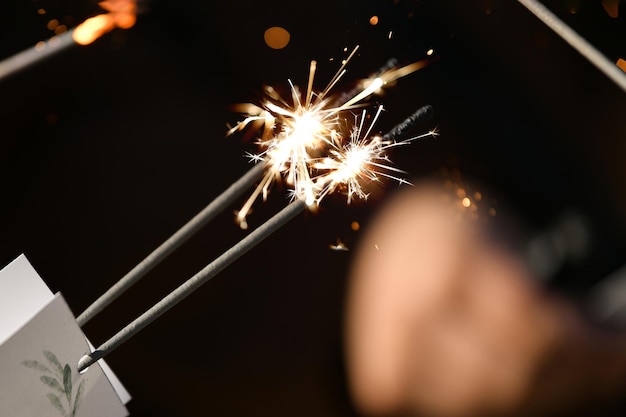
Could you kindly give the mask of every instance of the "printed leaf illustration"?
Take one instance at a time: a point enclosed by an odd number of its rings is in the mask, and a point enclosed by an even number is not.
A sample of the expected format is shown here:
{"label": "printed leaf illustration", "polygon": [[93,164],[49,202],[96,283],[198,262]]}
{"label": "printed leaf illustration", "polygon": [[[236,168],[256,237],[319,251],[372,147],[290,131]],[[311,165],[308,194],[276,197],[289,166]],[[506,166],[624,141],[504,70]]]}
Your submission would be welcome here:
{"label": "printed leaf illustration", "polygon": [[50,362],[50,363],[54,365],[58,371],[60,375],[63,375],[63,367],[57,358],[55,354],[49,351],[44,351],[44,354],[46,357]]}
{"label": "printed leaf illustration", "polygon": [[80,383],[76,393],[76,395],[72,412],[72,417],[76,415],[80,402],[84,388],[85,380],[82,380]]}
{"label": "printed leaf illustration", "polygon": [[[41,375],[40,380],[49,387],[65,395],[60,397],[54,393],[48,393],[47,397],[54,408],[61,413],[62,417],[75,417],[82,399],[85,388],[85,380],[81,380],[76,391],[73,402],[72,400],[73,394],[72,369],[69,364],[62,365],[55,354],[50,351],[43,351],[43,354],[52,366],[49,367],[35,360],[25,360],[21,362],[23,366],[36,370],[42,373],[52,375]],[[64,403],[67,399],[67,413]],[[79,374],[77,379],[81,379]]]}
{"label": "printed leaf illustration", "polygon": [[55,395],[51,393],[50,392],[47,396],[54,407],[64,416],[66,415],[66,412],[59,398]]}
{"label": "printed leaf illustration", "polygon": [[40,378],[42,382],[43,382],[50,387],[55,389],[62,393],[66,393],[64,388],[59,382],[56,378],[44,375]]}
{"label": "printed leaf illustration", "polygon": [[25,366],[42,372],[49,373],[53,373],[49,368],[37,361],[33,360],[26,360],[21,363]]}
{"label": "printed leaf illustration", "polygon": [[68,364],[67,363],[63,369],[63,380],[64,390],[68,401],[71,405],[72,389],[71,374],[71,370]]}

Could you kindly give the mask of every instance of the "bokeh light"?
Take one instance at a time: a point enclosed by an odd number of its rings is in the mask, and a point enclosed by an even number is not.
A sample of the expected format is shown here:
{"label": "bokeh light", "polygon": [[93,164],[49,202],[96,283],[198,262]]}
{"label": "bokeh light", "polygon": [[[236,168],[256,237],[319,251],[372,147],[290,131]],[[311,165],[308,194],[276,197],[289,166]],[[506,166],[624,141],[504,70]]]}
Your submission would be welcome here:
{"label": "bokeh light", "polygon": [[290,33],[285,29],[281,27],[275,26],[267,29],[264,34],[264,38],[265,42],[270,48],[275,49],[283,49],[289,44],[290,40]]}

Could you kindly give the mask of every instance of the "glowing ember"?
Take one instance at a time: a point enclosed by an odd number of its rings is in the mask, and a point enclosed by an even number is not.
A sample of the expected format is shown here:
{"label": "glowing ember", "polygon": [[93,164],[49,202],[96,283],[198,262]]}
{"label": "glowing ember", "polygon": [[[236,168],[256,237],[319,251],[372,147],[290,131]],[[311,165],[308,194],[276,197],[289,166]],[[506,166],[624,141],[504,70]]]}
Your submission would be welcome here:
{"label": "glowing ember", "polygon": [[330,244],[329,247],[331,250],[338,251],[349,251],[349,249],[347,245],[339,238],[338,237],[335,244]]}
{"label": "glowing ember", "polygon": [[[285,100],[271,87],[266,88],[266,99],[260,106],[245,104],[245,118],[229,131],[228,135],[249,127],[259,128],[260,134],[257,143],[260,149],[259,153],[248,155],[252,160],[266,164],[265,175],[238,213],[236,219],[241,228],[247,229],[246,218],[255,200],[260,196],[265,200],[273,183],[282,179],[291,187],[292,198],[304,200],[310,209],[317,207],[322,199],[331,192],[340,191],[345,193],[349,203],[354,197],[367,198],[362,186],[362,181],[376,181],[382,176],[406,182],[388,172],[402,172],[390,167],[385,153],[389,148],[408,141],[396,142],[371,135],[372,128],[382,109],[379,108],[367,131],[363,129],[366,118],[365,110],[360,118],[352,116],[352,110],[366,105],[362,102],[388,83],[424,67],[428,62],[422,61],[398,68],[391,68],[372,78],[364,81],[356,92],[346,98],[330,95],[331,90],[345,73],[345,67],[358,50],[357,45],[322,92],[313,91],[314,76],[317,66],[316,60],[311,62],[307,89],[303,95],[298,87],[290,83],[291,100]],[[349,119],[355,119],[354,129]]]}
{"label": "glowing ember", "polygon": [[82,23],[76,27],[72,35],[74,40],[77,44],[84,45],[90,44],[104,34],[116,28],[127,29],[135,25],[136,19],[137,6],[135,0],[107,0],[99,3],[100,8],[108,11],[108,13],[100,14],[87,19]]}

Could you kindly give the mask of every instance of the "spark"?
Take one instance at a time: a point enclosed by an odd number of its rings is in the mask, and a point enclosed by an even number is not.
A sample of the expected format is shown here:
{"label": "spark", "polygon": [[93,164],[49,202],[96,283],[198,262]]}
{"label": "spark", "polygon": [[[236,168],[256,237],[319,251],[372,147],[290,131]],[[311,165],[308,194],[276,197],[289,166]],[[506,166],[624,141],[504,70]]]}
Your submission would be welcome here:
{"label": "spark", "polygon": [[337,238],[335,244],[329,244],[329,248],[332,250],[337,251],[349,251],[349,249],[347,245],[339,238]]}
{"label": "spark", "polygon": [[354,130],[348,120],[354,109],[368,107],[364,101],[377,92],[387,84],[424,67],[428,62],[421,61],[402,67],[387,68],[379,74],[362,81],[357,89],[349,94],[333,95],[331,91],[346,73],[346,67],[358,50],[358,45],[351,52],[323,90],[317,92],[314,88],[314,80],[318,61],[310,61],[308,83],[304,93],[288,79],[290,95],[286,100],[271,85],[265,88],[266,99],[259,105],[246,104],[245,118],[228,131],[227,136],[248,128],[258,129],[259,135],[257,142],[260,152],[247,154],[252,161],[265,164],[266,169],[263,177],[236,215],[236,221],[243,230],[247,228],[246,218],[258,197],[266,201],[271,187],[277,182],[284,181],[290,188],[290,198],[303,200],[309,209],[315,209],[326,195],[342,189],[347,195],[349,203],[354,197],[366,198],[362,185],[363,180],[376,181],[381,176],[402,180],[388,172],[402,172],[389,167],[385,151],[399,143],[384,140],[370,133],[382,109],[380,106],[366,132],[363,124],[366,118],[366,111],[360,118],[361,125]]}
{"label": "spark", "polygon": [[399,141],[387,139],[380,135],[371,135],[372,130],[380,114],[383,110],[383,106],[379,106],[376,113],[366,130],[364,122],[367,118],[367,110],[363,110],[360,121],[358,119],[348,141],[338,147],[330,149],[327,157],[320,161],[312,164],[313,168],[324,173],[315,178],[315,183],[317,191],[317,202],[321,201],[326,195],[338,191],[346,195],[348,205],[356,197],[365,200],[368,196],[364,188],[364,184],[380,182],[382,177],[394,180],[401,184],[410,184],[398,174],[406,174],[406,172],[392,166],[388,154],[391,148],[408,144],[412,141],[437,134],[434,130],[423,134]]}

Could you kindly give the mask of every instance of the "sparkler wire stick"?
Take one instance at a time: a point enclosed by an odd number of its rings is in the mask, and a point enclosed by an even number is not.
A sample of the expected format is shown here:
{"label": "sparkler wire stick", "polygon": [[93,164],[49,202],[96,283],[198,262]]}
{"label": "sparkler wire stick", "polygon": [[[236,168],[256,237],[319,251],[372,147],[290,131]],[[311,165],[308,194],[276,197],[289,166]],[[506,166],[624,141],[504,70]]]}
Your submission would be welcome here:
{"label": "sparkler wire stick", "polygon": [[424,105],[418,109],[403,121],[395,126],[382,137],[384,141],[385,140],[392,139],[400,137],[417,123],[421,121],[429,119],[433,117],[434,113],[434,109],[432,105]]}
{"label": "sparkler wire stick", "polygon": [[85,370],[91,365],[112,351],[185,298],[228,266],[304,210],[307,206],[303,200],[297,199],[288,205],[217,258],[133,321],[89,354],[82,357],[78,363],[78,371],[81,372]]}
{"label": "sparkler wire stick", "polygon": [[73,28],[60,35],[55,36],[45,41],[40,42],[32,47],[17,53],[1,61],[0,62],[0,81],[8,77],[15,73],[41,61],[72,46],[77,45],[73,38]]}
{"label": "sparkler wire stick", "polygon": [[[295,196],[295,200],[194,275],[118,332],[89,354],[84,355],[78,362],[78,371],[82,372],[94,363],[105,356],[177,304],[232,263],[243,255],[308,207],[305,199]],[[266,165],[259,162],[255,167],[233,184],[230,188],[214,201],[201,213],[155,251],[159,253],[156,262],[167,254],[172,245],[177,245],[182,242],[177,236],[186,236],[201,225],[195,219],[200,218],[205,224],[209,216],[203,215],[204,212],[213,213],[230,202],[229,196],[237,194],[246,186],[257,180]],[[432,106],[426,105],[417,110],[383,137],[393,138],[405,132],[418,122],[433,117],[433,111]],[[116,291],[110,290],[108,295],[103,296],[103,303],[110,302],[114,296],[119,295]],[[132,284],[128,279],[122,278],[120,287]],[[141,271],[140,263],[135,269]],[[79,323],[86,320],[79,318]],[[82,316],[87,317],[84,312]],[[148,261],[149,266],[153,265]]]}
{"label": "sparkler wire stick", "polygon": [[231,185],[196,215],[131,270],[80,314],[77,319],[78,325],[82,326],[117,298],[146,274],[171,253],[197,232],[227,206],[262,177],[264,168],[264,163],[257,163],[246,173]]}
{"label": "sparkler wire stick", "polygon": [[517,0],[545,24],[553,30],[568,43],[626,92],[626,74],[617,66],[591,44],[549,10],[541,3],[535,0]]}

